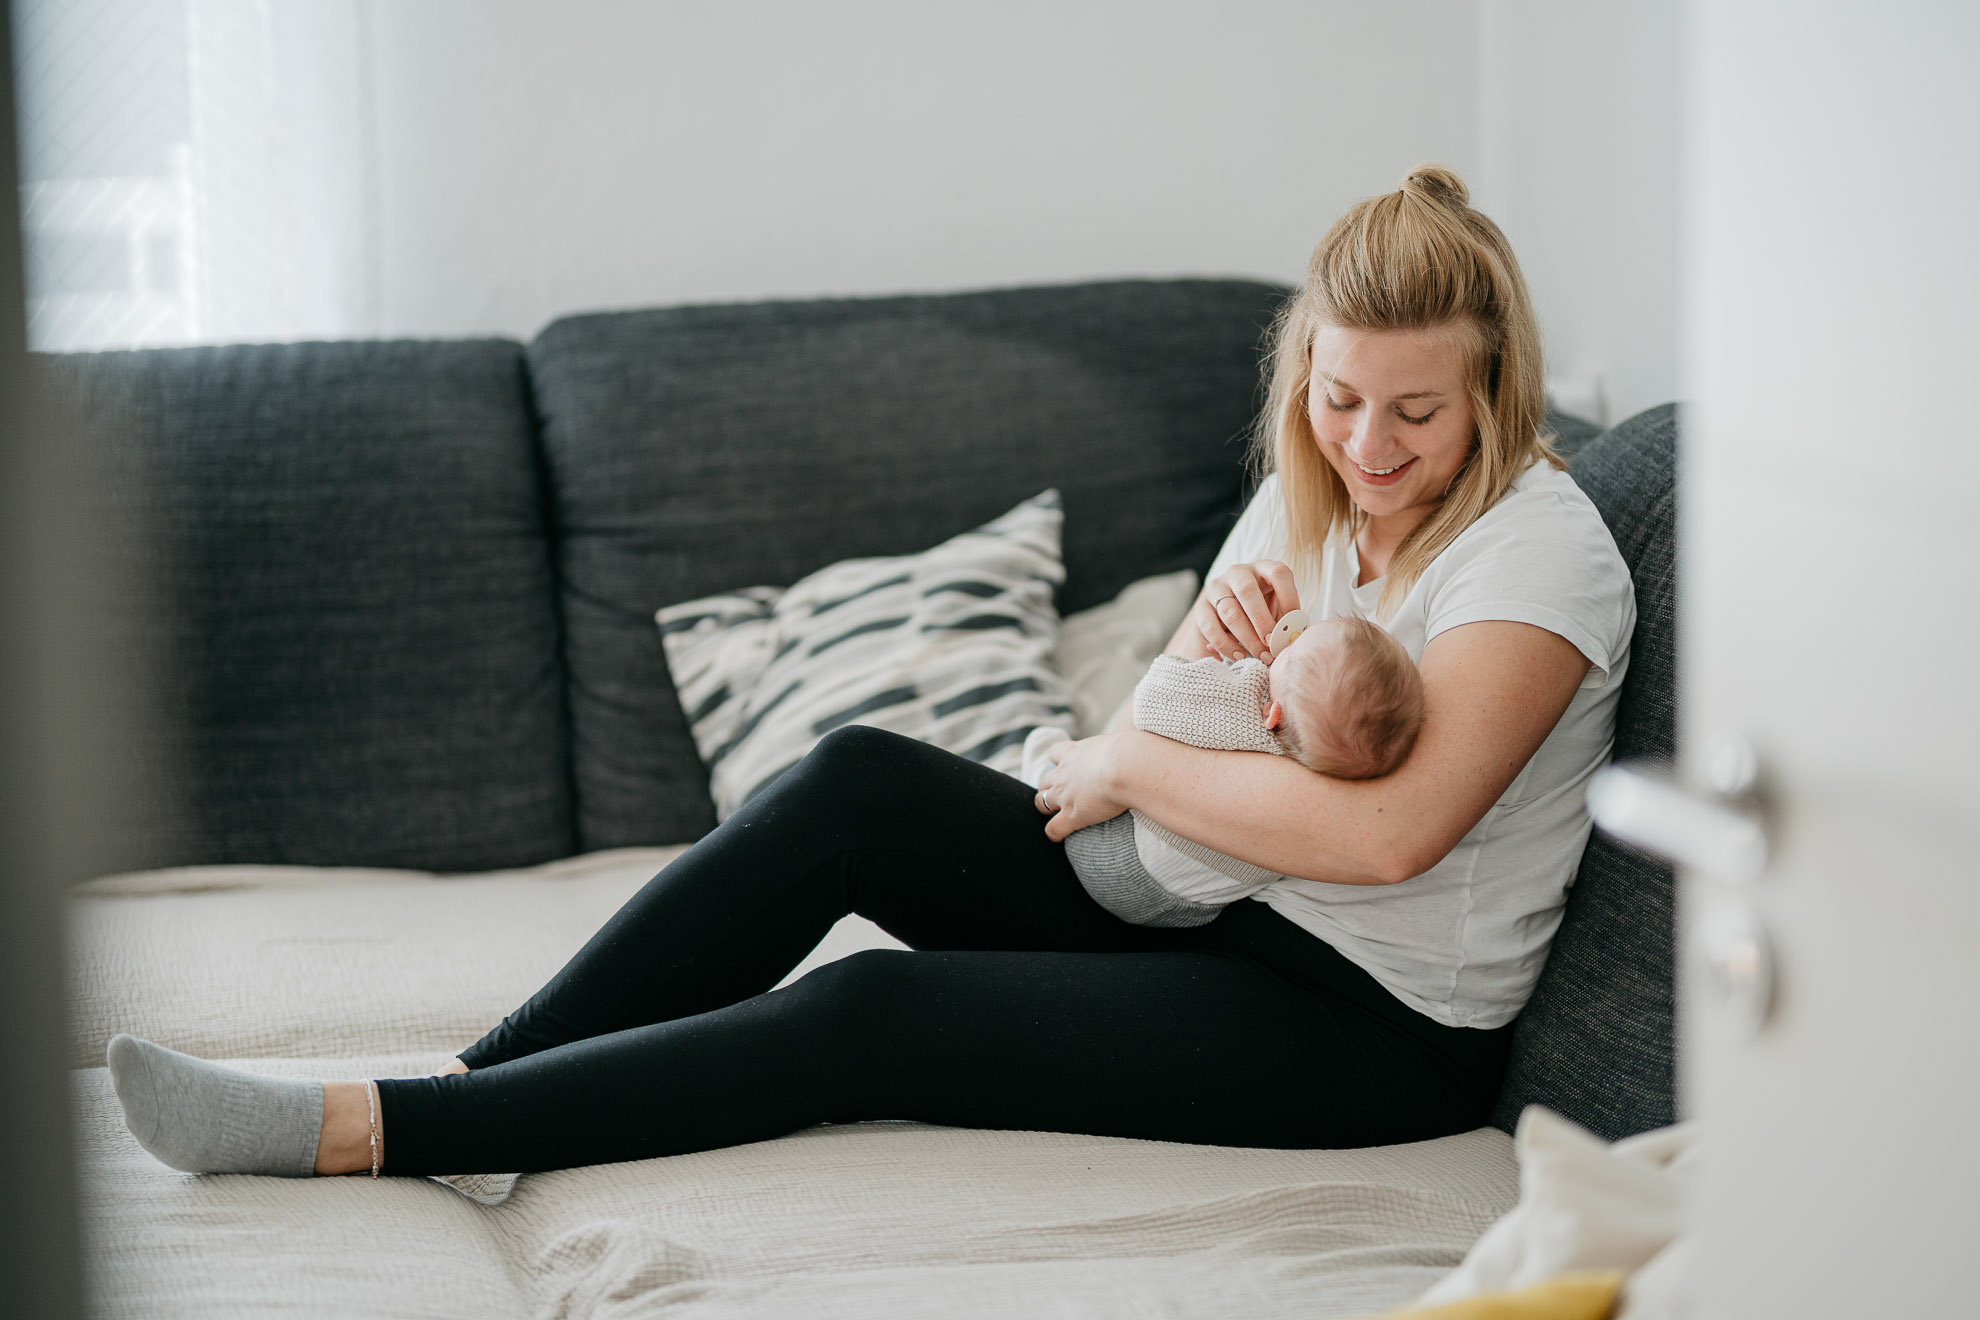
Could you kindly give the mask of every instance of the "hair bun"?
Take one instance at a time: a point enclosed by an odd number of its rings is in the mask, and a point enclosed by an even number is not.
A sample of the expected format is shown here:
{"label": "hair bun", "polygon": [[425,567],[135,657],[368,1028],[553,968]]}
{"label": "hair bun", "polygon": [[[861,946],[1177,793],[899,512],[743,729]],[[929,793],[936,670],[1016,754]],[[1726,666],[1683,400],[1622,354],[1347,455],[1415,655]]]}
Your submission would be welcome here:
{"label": "hair bun", "polygon": [[1399,187],[1406,194],[1453,209],[1461,210],[1469,206],[1469,192],[1461,177],[1453,171],[1439,165],[1425,164],[1412,169]]}

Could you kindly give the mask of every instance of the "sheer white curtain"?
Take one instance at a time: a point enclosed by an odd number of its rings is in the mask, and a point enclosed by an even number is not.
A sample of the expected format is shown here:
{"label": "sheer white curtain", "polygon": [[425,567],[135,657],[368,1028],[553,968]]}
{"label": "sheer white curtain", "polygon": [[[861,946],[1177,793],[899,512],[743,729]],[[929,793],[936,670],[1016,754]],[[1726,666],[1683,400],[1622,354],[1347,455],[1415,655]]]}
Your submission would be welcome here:
{"label": "sheer white curtain", "polygon": [[378,333],[380,308],[375,145],[368,0],[16,0],[14,7],[30,345],[51,350],[350,336]]}

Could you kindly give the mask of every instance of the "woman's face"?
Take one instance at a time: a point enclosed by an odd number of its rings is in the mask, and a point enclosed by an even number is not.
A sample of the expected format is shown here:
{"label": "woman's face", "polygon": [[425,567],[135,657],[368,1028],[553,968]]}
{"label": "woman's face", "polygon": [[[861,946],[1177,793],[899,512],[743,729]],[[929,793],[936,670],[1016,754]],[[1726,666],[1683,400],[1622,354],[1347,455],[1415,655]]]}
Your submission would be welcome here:
{"label": "woman's face", "polygon": [[1471,453],[1475,434],[1473,411],[1464,383],[1461,337],[1449,327],[1403,331],[1358,331],[1323,325],[1312,344],[1312,373],[1307,402],[1317,446],[1342,479],[1352,501],[1389,535],[1405,535],[1432,512]]}

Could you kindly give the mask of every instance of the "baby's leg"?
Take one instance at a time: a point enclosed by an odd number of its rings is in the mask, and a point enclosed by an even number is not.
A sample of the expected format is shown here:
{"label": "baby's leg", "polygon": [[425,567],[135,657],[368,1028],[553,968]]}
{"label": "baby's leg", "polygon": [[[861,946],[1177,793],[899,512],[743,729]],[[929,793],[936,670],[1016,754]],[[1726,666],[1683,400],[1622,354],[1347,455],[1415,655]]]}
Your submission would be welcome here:
{"label": "baby's leg", "polygon": [[1082,886],[1095,902],[1122,920],[1138,926],[1179,928],[1205,925],[1216,918],[1224,906],[1198,903],[1168,892],[1144,867],[1138,848],[1134,813],[1125,812],[1113,818],[1074,832],[1066,841],[1067,855]]}

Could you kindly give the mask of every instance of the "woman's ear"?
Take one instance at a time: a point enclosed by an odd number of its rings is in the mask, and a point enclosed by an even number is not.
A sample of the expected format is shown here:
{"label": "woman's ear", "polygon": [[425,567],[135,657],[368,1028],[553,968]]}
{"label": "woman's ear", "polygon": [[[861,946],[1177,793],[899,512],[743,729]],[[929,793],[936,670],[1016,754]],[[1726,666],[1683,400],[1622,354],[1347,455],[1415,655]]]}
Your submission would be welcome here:
{"label": "woman's ear", "polygon": [[1269,730],[1276,730],[1283,722],[1283,712],[1280,703],[1274,701],[1267,705],[1264,712],[1264,727]]}

